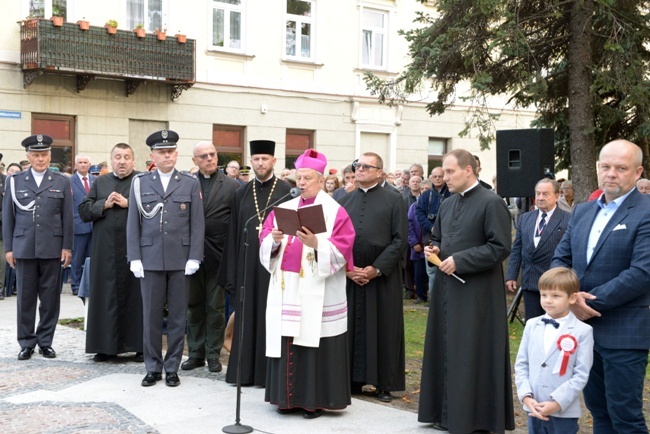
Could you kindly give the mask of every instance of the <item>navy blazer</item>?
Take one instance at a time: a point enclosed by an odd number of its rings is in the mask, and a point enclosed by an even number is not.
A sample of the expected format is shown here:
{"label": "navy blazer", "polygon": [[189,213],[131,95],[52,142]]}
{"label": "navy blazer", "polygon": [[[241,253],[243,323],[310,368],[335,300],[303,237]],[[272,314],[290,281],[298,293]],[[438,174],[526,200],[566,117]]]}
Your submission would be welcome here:
{"label": "navy blazer", "polygon": [[587,302],[589,306],[601,313],[602,317],[595,317],[587,321],[593,328],[595,342],[605,348],[618,349],[650,349],[650,199],[634,189],[618,208],[604,229],[596,245],[590,262],[587,265],[586,252],[590,230],[600,208],[596,201],[592,201],[577,205],[574,209],[568,229],[557,248],[551,266],[572,267],[580,278],[581,290],[595,295],[597,299]]}
{"label": "navy blazer", "polygon": [[[84,223],[79,216],[78,208],[87,194],[82,181],[76,172],[70,177],[71,183],[74,212],[74,234],[86,234],[92,232],[92,222]],[[90,187],[95,180],[96,176],[89,174],[87,174],[89,185]]]}
{"label": "navy blazer", "polygon": [[521,285],[524,290],[538,291],[538,282],[541,275],[549,269],[556,248],[563,236],[569,224],[571,214],[556,206],[541,236],[537,248],[534,243],[534,234],[539,210],[530,211],[521,215],[518,220],[515,240],[512,247],[506,274],[506,280],[517,280],[521,266],[522,276]]}

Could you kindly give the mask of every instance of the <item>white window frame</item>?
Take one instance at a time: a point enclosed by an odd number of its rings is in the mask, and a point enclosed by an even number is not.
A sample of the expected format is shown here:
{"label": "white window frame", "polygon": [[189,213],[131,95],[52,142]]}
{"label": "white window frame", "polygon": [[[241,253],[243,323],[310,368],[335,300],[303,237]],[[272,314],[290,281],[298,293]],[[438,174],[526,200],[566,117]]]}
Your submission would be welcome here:
{"label": "white window frame", "polygon": [[[390,28],[390,15],[389,11],[375,8],[371,8],[362,6],[360,10],[359,61],[362,69],[384,70],[388,70],[388,52]],[[382,62],[380,65],[374,63],[374,49],[371,49],[369,53],[369,62],[364,62],[363,56],[363,52],[365,33],[366,29],[372,32],[372,43],[374,48],[375,42],[375,36],[379,34],[383,35]],[[384,27],[380,28],[376,27],[369,27],[364,25],[364,14],[367,12],[380,14],[384,16]]]}
{"label": "white window frame", "polygon": [[[215,0],[209,0],[208,27],[209,28],[208,35],[210,50],[225,51],[229,52],[242,53],[244,52],[245,44],[245,34],[246,0],[241,0],[239,5],[224,3],[219,2]],[[220,9],[224,10],[224,37],[223,46],[214,45],[213,40],[214,24],[213,19],[214,9]],[[230,47],[230,41],[232,40],[230,30],[230,13],[240,13],[240,40],[239,47]],[[226,39],[225,35],[229,37]]]}
{"label": "white window frame", "polygon": [[[299,0],[311,4],[311,16],[301,16],[287,13],[287,0],[283,0],[285,13],[284,16],[282,37],[283,37],[283,59],[311,62],[315,62],[316,34],[316,8],[317,4],[316,0]],[[296,25],[295,51],[296,55],[291,55],[287,53],[287,36],[286,32],[287,28],[287,21],[294,21]],[[310,38],[309,56],[302,56],[302,36],[301,32],[302,24],[309,24],[311,29]]]}
{"label": "white window frame", "polygon": [[[43,18],[50,18],[53,14],[53,0],[43,0],[44,7]],[[64,17],[67,21],[71,21],[72,13],[72,7],[75,0],[66,0],[66,17]],[[30,13],[30,6],[31,0],[25,0],[24,5],[25,12],[24,16],[27,17]]]}
{"label": "white window frame", "polygon": [[[168,21],[167,23],[168,14],[169,0],[161,0],[161,27],[158,29],[162,31],[167,31],[171,32],[176,29],[168,29]],[[143,20],[142,24],[147,32],[152,32],[156,30],[156,28],[152,26],[149,26],[148,20],[149,0],[143,0],[143,8],[142,12]],[[126,0],[124,0],[125,10],[126,24],[125,28],[129,27],[129,23],[131,22],[128,5]],[[135,28],[136,25],[140,23],[134,20],[132,28]]]}

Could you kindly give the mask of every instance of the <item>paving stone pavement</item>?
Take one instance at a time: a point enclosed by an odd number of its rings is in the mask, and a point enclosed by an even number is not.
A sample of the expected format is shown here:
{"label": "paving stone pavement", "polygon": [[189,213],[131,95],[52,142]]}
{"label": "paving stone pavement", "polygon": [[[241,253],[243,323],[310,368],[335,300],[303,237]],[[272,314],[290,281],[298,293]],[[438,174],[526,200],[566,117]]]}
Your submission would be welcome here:
{"label": "paving stone pavement", "polygon": [[[27,361],[16,360],[20,349],[16,341],[16,307],[15,296],[0,301],[0,430],[1,434],[118,433],[139,433],[184,434],[221,432],[224,427],[235,423],[236,388],[225,383],[225,369],[220,373],[210,373],[207,368],[179,372],[181,385],[175,388],[165,387],[164,382],[145,388],[139,385],[145,373],[143,364],[134,362],[133,354],[122,356],[103,363],[94,362],[91,354],[84,354],[85,336],[83,331],[59,325],[56,330],[53,346],[57,353],[56,359],[45,359],[37,352]],[[418,424],[416,414],[395,409],[383,404],[352,399],[352,405],[343,411],[325,413],[324,417],[307,421],[298,414],[280,416],[273,407],[264,401],[264,388],[242,388],[241,403],[241,424],[252,426],[258,433],[381,433],[385,432],[406,433],[439,433],[427,425]],[[62,295],[61,318],[78,318],[84,316],[84,306],[78,298],[71,295],[67,284]]]}

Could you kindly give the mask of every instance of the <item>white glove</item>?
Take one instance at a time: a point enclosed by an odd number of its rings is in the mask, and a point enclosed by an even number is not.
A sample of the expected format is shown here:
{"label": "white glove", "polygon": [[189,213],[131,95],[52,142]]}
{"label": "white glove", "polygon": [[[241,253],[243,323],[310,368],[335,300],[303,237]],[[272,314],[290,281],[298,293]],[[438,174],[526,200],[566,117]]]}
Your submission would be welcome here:
{"label": "white glove", "polygon": [[143,267],[142,262],[141,260],[134,260],[130,262],[130,269],[133,273],[136,278],[144,278],[144,271]]}
{"label": "white glove", "polygon": [[195,273],[199,269],[200,263],[199,261],[191,259],[187,261],[185,269],[185,275],[191,275]]}

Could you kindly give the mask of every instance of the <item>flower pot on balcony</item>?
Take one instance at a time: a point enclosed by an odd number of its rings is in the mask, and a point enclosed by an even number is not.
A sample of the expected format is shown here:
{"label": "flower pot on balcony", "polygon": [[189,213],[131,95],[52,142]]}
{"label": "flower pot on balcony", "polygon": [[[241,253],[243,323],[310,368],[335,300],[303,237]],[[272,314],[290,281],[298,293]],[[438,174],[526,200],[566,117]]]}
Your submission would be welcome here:
{"label": "flower pot on balcony", "polygon": [[52,16],[51,19],[52,22],[54,27],[62,27],[63,25],[63,17],[59,16]]}
{"label": "flower pot on balcony", "polygon": [[107,31],[108,34],[116,34],[117,30],[117,27],[113,27],[113,26],[106,25],[105,27]]}
{"label": "flower pot on balcony", "polygon": [[180,34],[176,34],[175,36],[177,40],[177,42],[181,44],[185,44],[186,42],[186,35]]}
{"label": "flower pot on balcony", "polygon": [[137,37],[140,38],[145,38],[146,34],[146,30],[143,28],[136,28],[133,30]]}
{"label": "flower pot on balcony", "polygon": [[157,38],[159,41],[163,41],[166,40],[166,32],[162,31],[156,31],[155,33]]}
{"label": "flower pot on balcony", "polygon": [[86,31],[89,30],[89,21],[81,20],[80,20],[76,23],[78,23],[79,27],[82,31]]}

